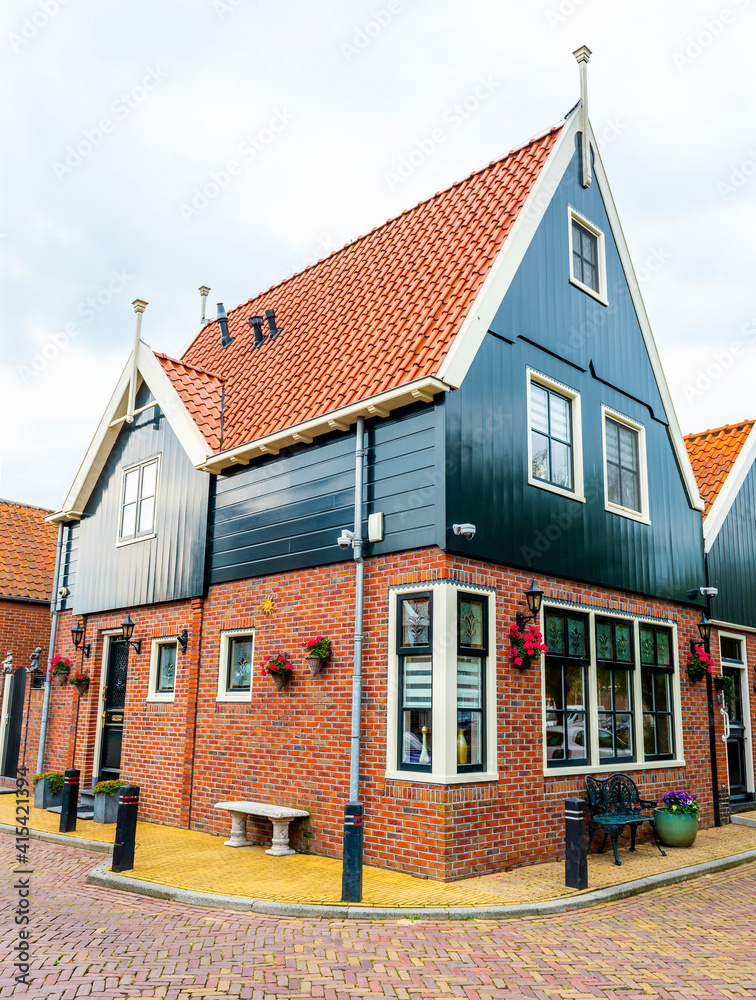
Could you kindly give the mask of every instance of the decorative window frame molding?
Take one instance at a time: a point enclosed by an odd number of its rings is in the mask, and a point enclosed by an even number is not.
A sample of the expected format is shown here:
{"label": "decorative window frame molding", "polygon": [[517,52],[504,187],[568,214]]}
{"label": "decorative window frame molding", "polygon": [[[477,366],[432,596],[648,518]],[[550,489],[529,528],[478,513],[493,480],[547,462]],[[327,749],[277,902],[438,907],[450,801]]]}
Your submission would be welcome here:
{"label": "decorative window frame molding", "polygon": [[[656,770],[685,766],[681,702],[680,665],[677,623],[670,619],[652,619],[611,609],[599,609],[575,604],[570,606],[587,616],[590,639],[590,662],[586,669],[586,696],[590,754],[589,764],[549,766],[545,736],[546,732],[546,688],[545,684],[546,654],[541,658],[542,747],[543,775],[560,781],[568,776],[579,776],[587,774]],[[635,760],[602,763],[599,754],[599,715],[595,702],[597,686],[597,659],[595,638],[595,617],[620,619],[633,622],[634,667],[632,671]],[[670,648],[674,669],[671,675],[671,696],[673,700],[673,732],[675,755],[672,759],[644,760],[640,648],[640,628],[643,623],[671,629]],[[539,627],[545,636],[545,612],[550,607],[565,610],[565,602],[552,601],[544,597],[539,618]]]}
{"label": "decorative window frame molding", "polygon": [[[747,789],[752,794],[756,788],[756,769],[754,765],[754,756],[750,751],[752,746],[753,730],[750,675],[749,670],[747,636],[743,633],[717,628],[717,639],[719,646],[721,667],[735,668],[741,670],[741,694],[746,747],[746,767]],[[742,661],[737,661],[725,658],[721,655],[721,638],[728,638],[738,640],[741,644]]]}
{"label": "decorative window frame molding", "polygon": [[[572,285],[589,295],[603,305],[608,307],[607,275],[606,266],[605,235],[603,231],[573,207],[568,204],[568,214],[569,280]],[[599,287],[598,292],[575,277],[573,273],[573,245],[572,226],[573,220],[597,238],[597,247]]]}
{"label": "decorative window frame molding", "polygon": [[[216,702],[242,703],[251,701],[254,675],[256,629],[252,627],[220,631],[219,653],[218,683]],[[245,636],[250,636],[252,640],[250,691],[229,691],[226,687],[226,675],[230,641],[231,639]]]}
{"label": "decorative window frame molding", "polygon": [[[602,403],[601,408],[601,419],[604,493],[606,511],[647,525],[651,524],[650,514],[646,438],[646,429],[644,424]],[[639,483],[641,512],[610,502],[608,494],[607,451],[606,442],[606,417],[637,432],[638,441]]]}
{"label": "decorative window frame molding", "polygon": [[[116,548],[122,547],[155,538],[157,533],[156,528],[160,490],[162,455],[158,453],[121,469],[120,489],[118,509],[118,517],[116,527]],[[124,494],[126,473],[149,464],[153,461],[157,463],[155,490],[154,498],[153,527],[151,532],[142,534],[136,534],[132,537],[121,538],[121,527],[124,503]],[[140,503],[138,503],[137,516],[139,512]]]}
{"label": "decorative window frame molding", "polygon": [[[582,437],[582,421],[581,396],[578,391],[530,366],[526,366],[527,447],[527,480],[529,485],[548,491],[575,501],[585,503]],[[534,382],[538,385],[550,390],[570,400],[571,406],[573,476],[574,490],[570,490],[532,476],[531,386]]]}
{"label": "decorative window frame molding", "polygon": [[[500,780],[497,769],[496,688],[497,663],[496,620],[496,590],[456,580],[436,580],[413,584],[391,586],[388,591],[389,606],[388,623],[388,675],[385,779],[408,783],[453,785],[481,783]],[[398,754],[399,734],[399,657],[396,651],[398,597],[432,591],[433,620],[432,625],[433,686],[432,712],[433,722],[433,747],[431,771],[399,768]],[[484,595],[489,598],[488,617],[488,633],[489,651],[485,669],[486,717],[486,771],[457,772],[457,596],[459,592]]]}
{"label": "decorative window frame molding", "polygon": [[[179,665],[179,654],[178,642],[175,635],[151,638],[148,690],[146,702],[151,703],[169,703],[175,701],[175,686],[177,681]],[[174,678],[174,689],[170,692],[157,692],[157,674],[159,659],[159,646],[171,644],[176,645],[176,670]]]}

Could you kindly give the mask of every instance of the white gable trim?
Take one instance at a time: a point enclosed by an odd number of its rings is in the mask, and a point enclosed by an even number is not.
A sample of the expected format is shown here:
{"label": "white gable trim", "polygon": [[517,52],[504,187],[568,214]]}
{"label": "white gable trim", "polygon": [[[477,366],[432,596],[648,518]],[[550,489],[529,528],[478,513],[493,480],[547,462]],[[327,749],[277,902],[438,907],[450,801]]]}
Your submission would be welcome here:
{"label": "white gable trim", "polygon": [[[61,509],[45,520],[52,523],[79,521],[100,476],[121,429],[127,411],[132,355],[130,356]],[[212,449],[201,433],[156,357],[147,345],[140,343],[137,364],[138,373],[148,386],[193,465],[197,466],[205,462],[212,453]]]}
{"label": "white gable trim", "polygon": [[704,549],[707,554],[712,547],[717,536],[723,525],[756,458],[756,424],[754,424],[710,510],[703,523],[704,543]]}

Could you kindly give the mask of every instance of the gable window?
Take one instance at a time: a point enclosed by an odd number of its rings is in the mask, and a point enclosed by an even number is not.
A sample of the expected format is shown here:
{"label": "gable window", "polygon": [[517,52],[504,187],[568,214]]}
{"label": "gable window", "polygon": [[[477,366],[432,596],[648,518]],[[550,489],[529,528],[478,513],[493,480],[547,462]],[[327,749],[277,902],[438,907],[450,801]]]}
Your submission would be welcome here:
{"label": "gable window", "polygon": [[527,372],[528,420],[528,483],[577,500],[583,501],[582,454],[580,416],[580,396],[575,390],[528,367]]}
{"label": "gable window", "polygon": [[251,701],[252,671],[254,656],[254,630],[247,629],[242,631],[226,632],[221,633],[218,690],[217,701]]}
{"label": "gable window", "polygon": [[569,226],[570,282],[606,305],[607,303],[604,235],[602,231],[574,209],[570,208],[568,216]]}
{"label": "gable window", "polygon": [[645,444],[645,430],[641,424],[602,406],[604,447],[605,497],[607,510],[649,523]]}
{"label": "gable window", "polygon": [[178,644],[175,637],[164,638],[157,638],[152,640],[151,647],[148,701],[173,701],[175,692]]}
{"label": "gable window", "polygon": [[130,541],[153,536],[155,525],[155,512],[159,459],[155,458],[124,470],[123,475],[119,530],[119,541]]}

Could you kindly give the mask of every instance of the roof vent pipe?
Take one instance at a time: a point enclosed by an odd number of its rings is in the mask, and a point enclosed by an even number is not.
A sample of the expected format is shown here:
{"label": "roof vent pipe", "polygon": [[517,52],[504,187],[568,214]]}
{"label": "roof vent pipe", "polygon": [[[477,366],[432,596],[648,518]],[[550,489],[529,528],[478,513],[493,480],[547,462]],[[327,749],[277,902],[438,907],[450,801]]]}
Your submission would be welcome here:
{"label": "roof vent pipe", "polygon": [[268,325],[269,335],[269,340],[273,340],[282,331],[276,326],[275,313],[273,309],[265,310],[264,315]]}
{"label": "roof vent pipe", "polygon": [[589,135],[588,100],[587,87],[587,65],[591,55],[591,50],[584,45],[574,51],[574,55],[579,65],[581,98],[580,107],[580,119],[579,128],[581,132],[581,148],[582,186],[586,188],[591,185],[592,178]]}
{"label": "roof vent pipe", "polygon": [[221,344],[222,348],[226,348],[231,344],[234,338],[229,335],[228,326],[228,318],[223,303],[217,303],[217,318],[221,331]]}
{"label": "roof vent pipe", "polygon": [[203,326],[206,322],[206,303],[210,288],[206,286],[200,286],[199,290],[201,297],[201,314],[200,321]]}
{"label": "roof vent pipe", "polygon": [[254,337],[253,348],[259,348],[264,343],[265,337],[262,329],[263,321],[263,317],[258,315],[259,316],[251,316],[248,321],[253,331]]}

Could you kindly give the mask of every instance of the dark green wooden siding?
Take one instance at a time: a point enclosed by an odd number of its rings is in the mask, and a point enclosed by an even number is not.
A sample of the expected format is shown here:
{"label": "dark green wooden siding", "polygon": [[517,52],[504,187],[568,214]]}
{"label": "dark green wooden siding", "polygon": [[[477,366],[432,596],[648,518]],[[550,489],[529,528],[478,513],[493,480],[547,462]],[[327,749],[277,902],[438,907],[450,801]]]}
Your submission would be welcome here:
{"label": "dark green wooden siding", "polygon": [[[73,609],[80,614],[199,596],[203,589],[209,475],[196,471],[160,409],[156,407],[136,417],[132,425],[124,425],[87,505],[81,522]],[[116,548],[121,499],[122,469],[156,455],[161,455],[156,512],[156,537]],[[144,405],[151,398],[144,385],[137,396],[137,405]]]}
{"label": "dark green wooden siding", "polygon": [[749,626],[756,628],[756,466],[752,466],[725,521],[714,542],[708,556],[710,586],[718,588],[719,593],[712,603],[712,617],[722,621]]}

